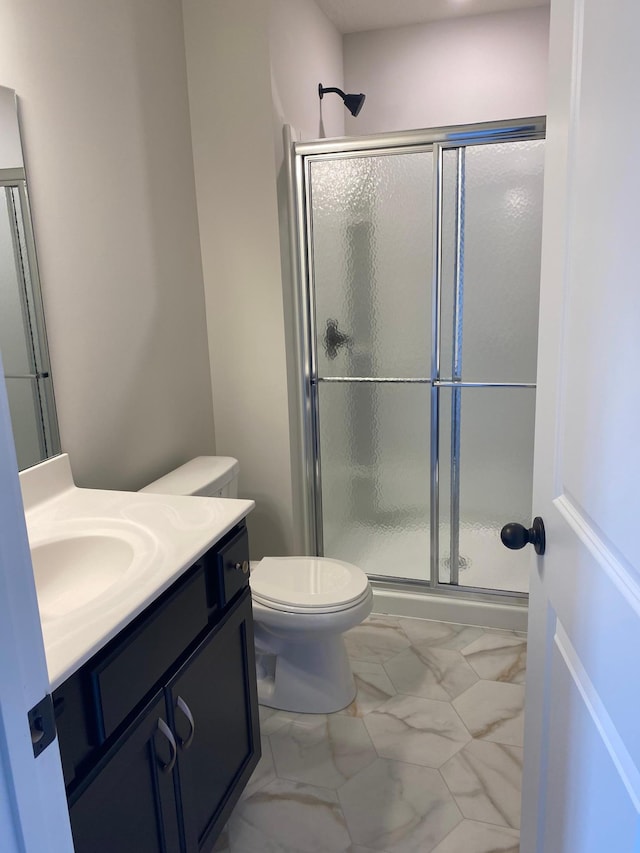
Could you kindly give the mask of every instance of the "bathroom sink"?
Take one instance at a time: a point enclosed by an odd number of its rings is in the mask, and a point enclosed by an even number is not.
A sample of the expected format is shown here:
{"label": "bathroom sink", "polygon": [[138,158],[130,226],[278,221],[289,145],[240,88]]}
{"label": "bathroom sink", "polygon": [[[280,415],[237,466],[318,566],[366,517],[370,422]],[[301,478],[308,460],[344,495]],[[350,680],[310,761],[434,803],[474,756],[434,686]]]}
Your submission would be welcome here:
{"label": "bathroom sink", "polygon": [[178,495],[78,488],[74,482],[68,455],[61,454],[20,472],[20,482],[51,690],[56,689],[167,590],[209,549],[244,518],[254,505],[251,501],[213,499]]}
{"label": "bathroom sink", "polygon": [[57,529],[52,535],[31,543],[31,553],[36,589],[42,621],[54,620],[91,605],[107,604],[111,596],[125,592],[129,584],[147,570],[156,551],[154,538],[134,526],[125,523],[93,526],[86,523],[78,529],[75,524],[68,530]]}

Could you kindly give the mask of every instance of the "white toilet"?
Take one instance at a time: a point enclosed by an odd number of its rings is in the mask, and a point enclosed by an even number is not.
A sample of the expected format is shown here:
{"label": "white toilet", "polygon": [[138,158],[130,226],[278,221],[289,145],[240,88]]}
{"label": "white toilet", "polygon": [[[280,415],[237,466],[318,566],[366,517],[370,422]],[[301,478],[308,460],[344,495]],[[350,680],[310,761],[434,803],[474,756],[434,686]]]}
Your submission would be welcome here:
{"label": "white toilet", "polygon": [[[333,559],[316,557],[268,557],[252,565],[250,582],[253,607],[259,702],[269,707],[295,712],[329,713],[343,709],[354,699],[356,690],[342,634],[365,619],[372,610],[372,591],[365,573],[354,565]],[[235,458],[203,456],[192,460],[142,489],[146,492],[236,498],[239,466]]]}

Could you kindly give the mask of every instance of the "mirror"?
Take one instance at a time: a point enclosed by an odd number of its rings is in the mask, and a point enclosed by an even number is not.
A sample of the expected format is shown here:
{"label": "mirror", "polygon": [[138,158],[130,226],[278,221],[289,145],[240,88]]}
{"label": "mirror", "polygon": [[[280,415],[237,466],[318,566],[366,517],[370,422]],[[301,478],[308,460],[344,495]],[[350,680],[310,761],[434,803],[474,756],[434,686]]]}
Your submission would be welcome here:
{"label": "mirror", "polygon": [[47,344],[42,301],[18,120],[16,95],[12,89],[0,86],[0,344],[19,468],[24,469],[60,452],[60,445]]}

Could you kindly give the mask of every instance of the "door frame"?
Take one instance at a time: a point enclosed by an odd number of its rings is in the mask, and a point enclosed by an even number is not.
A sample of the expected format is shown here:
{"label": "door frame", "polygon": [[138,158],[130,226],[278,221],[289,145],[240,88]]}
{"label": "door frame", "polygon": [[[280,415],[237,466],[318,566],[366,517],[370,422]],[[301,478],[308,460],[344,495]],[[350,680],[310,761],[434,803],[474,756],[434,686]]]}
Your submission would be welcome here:
{"label": "door frame", "polygon": [[50,688],[18,473],[18,469],[1,359],[0,360],[0,647],[2,651],[0,665],[0,847],[6,853],[41,850],[73,851],[73,847],[58,743],[57,738],[35,759],[26,712],[48,694]]}
{"label": "door frame", "polygon": [[[323,555],[322,483],[320,449],[317,355],[316,348],[312,240],[311,200],[309,191],[311,163],[318,161],[432,151],[434,156],[433,264],[432,279],[433,304],[431,321],[433,325],[431,378],[408,380],[430,386],[431,401],[430,448],[430,575],[428,579],[391,578],[375,577],[377,585],[493,602],[526,606],[528,597],[525,593],[461,586],[439,581],[439,440],[438,433],[440,388],[454,387],[454,393],[467,386],[535,387],[535,383],[470,383],[441,380],[439,354],[441,272],[442,152],[453,147],[463,151],[466,146],[545,139],[547,117],[539,116],[510,120],[378,134],[367,136],[294,143],[290,127],[285,129],[285,144],[291,152],[288,166],[289,190],[291,261],[294,277],[293,295],[297,368],[296,375],[297,412],[300,431],[298,446],[300,457],[298,466],[304,481],[302,493],[305,551],[315,555]],[[346,378],[331,377],[320,381],[346,382]],[[399,379],[376,379],[385,382],[407,382]],[[349,377],[347,381],[371,381],[365,378],[359,380]]]}

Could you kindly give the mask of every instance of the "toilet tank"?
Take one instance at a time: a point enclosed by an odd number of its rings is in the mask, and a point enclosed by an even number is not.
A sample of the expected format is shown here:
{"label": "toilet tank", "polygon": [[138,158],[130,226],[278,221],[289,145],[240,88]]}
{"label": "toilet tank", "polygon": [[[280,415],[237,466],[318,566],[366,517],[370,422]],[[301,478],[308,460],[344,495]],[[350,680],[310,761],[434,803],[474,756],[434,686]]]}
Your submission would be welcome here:
{"label": "toilet tank", "polygon": [[141,492],[162,494],[203,496],[233,498],[237,497],[237,487],[239,468],[239,463],[235,458],[218,456],[201,456],[191,460],[141,489]]}

